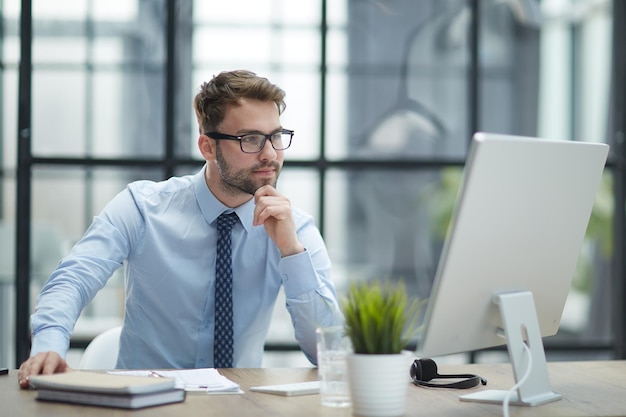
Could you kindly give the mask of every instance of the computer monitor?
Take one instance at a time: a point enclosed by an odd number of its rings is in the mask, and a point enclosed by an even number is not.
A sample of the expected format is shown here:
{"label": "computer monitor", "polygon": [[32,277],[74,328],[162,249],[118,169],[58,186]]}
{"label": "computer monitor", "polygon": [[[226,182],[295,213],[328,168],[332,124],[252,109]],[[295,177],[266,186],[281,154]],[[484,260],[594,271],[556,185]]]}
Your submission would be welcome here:
{"label": "computer monitor", "polygon": [[[529,371],[529,377],[511,398],[511,404],[536,405],[559,399],[560,395],[551,391],[542,337],[557,334],[566,299],[568,295],[609,148],[606,144],[569,141],[561,141],[479,132],[473,137],[448,234],[442,252],[434,284],[425,314],[423,332],[418,341],[417,353],[422,357],[472,351],[506,344],[516,380]],[[484,390],[460,398],[467,401],[502,402],[507,391]]]}

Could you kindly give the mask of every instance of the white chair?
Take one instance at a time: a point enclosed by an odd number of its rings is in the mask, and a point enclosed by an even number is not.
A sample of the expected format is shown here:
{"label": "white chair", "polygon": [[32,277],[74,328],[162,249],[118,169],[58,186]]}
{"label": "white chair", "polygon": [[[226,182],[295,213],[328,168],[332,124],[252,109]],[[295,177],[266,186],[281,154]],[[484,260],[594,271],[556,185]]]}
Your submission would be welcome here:
{"label": "white chair", "polygon": [[122,326],[117,326],[101,333],[94,338],[85,349],[79,365],[79,369],[115,369],[119,351],[119,343]]}

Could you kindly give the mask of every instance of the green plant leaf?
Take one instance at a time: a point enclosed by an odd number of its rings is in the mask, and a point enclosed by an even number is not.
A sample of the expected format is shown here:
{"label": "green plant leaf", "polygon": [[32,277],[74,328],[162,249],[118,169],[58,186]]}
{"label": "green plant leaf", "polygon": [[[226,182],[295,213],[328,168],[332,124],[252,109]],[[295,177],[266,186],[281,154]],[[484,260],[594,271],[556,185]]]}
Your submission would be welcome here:
{"label": "green plant leaf", "polygon": [[341,300],[346,322],[346,331],[352,342],[355,353],[378,354],[389,354],[400,353],[417,334],[421,308],[423,302],[417,299],[409,299],[406,292],[406,288],[402,281],[395,285],[388,282],[384,284],[377,280],[370,282],[352,282],[345,297]]}

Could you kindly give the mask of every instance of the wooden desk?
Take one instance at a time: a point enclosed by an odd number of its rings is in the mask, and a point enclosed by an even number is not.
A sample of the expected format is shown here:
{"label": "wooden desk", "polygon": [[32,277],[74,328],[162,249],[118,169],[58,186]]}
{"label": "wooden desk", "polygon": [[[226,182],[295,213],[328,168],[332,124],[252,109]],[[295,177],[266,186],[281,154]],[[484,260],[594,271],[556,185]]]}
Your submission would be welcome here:
{"label": "wooden desk", "polygon": [[[35,391],[19,389],[17,382],[17,370],[11,370],[9,376],[0,376],[0,416],[22,417],[43,416],[49,417],[98,416],[168,417],[195,416],[227,416],[248,417],[271,416],[299,417],[318,416],[347,417],[352,416],[351,409],[334,409],[319,406],[319,395],[285,397],[249,392],[250,386],[313,380],[317,378],[317,370],[309,368],[277,368],[273,369],[230,369],[220,370],[223,375],[240,384],[245,393],[241,395],[189,395],[184,403],[168,405],[132,411],[35,401]],[[553,390],[563,395],[562,400],[536,407],[511,406],[510,416],[626,416],[626,361],[596,361],[591,362],[552,362],[548,364]],[[476,388],[468,390],[434,389],[418,387],[410,383],[407,376],[409,387],[406,416],[502,416],[501,405],[496,405],[462,402],[458,400],[459,395],[485,388]],[[512,370],[510,364],[441,366],[440,373],[476,373],[488,379],[487,389],[508,389],[513,385]]]}

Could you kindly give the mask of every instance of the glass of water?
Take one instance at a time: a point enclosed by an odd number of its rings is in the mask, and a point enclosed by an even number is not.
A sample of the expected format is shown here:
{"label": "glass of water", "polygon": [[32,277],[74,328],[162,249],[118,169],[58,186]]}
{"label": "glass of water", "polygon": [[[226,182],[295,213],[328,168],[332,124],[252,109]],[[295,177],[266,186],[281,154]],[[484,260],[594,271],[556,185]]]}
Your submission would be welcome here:
{"label": "glass of water", "polygon": [[331,327],[317,328],[317,350],[318,370],[320,381],[320,396],[322,405],[332,407],[348,407],[351,405],[346,362],[346,355],[352,352],[352,346],[343,326],[335,326]]}

